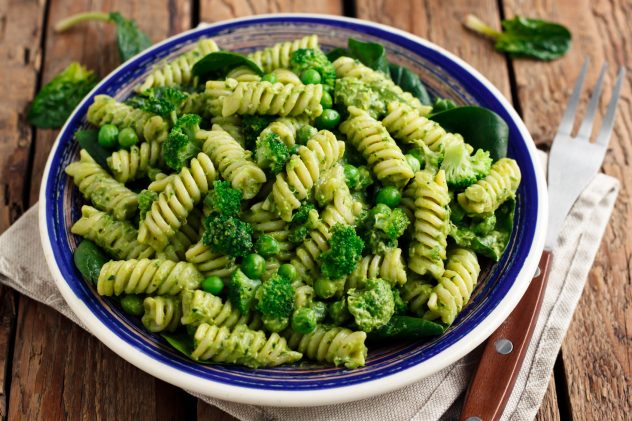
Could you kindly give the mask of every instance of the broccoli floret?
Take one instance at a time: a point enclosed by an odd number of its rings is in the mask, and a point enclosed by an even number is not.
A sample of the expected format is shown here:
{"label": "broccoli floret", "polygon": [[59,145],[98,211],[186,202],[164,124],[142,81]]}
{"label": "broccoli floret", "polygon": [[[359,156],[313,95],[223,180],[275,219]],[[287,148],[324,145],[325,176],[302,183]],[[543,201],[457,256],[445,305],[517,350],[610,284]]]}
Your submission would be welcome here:
{"label": "broccoli floret", "polygon": [[239,268],[232,275],[228,284],[228,298],[233,306],[239,310],[243,314],[248,314],[252,306],[253,301],[256,292],[261,285],[261,281],[248,278]]}
{"label": "broccoli floret", "polygon": [[382,204],[378,204],[366,214],[361,223],[359,229],[360,234],[369,252],[375,254],[381,254],[388,250],[397,246],[397,239],[404,233],[410,222],[404,210],[400,208],[392,209],[386,205]]}
{"label": "broccoli floret", "polygon": [[257,115],[244,115],[242,118],[242,129],[244,137],[245,148],[249,150],[255,150],[257,139],[262,131],[273,121],[274,117]]}
{"label": "broccoli floret", "polygon": [[207,195],[204,202],[211,209],[228,216],[235,216],[239,214],[241,207],[242,191],[238,189],[234,189],[228,181],[220,181],[218,180],[213,182],[213,188]]}
{"label": "broccoli floret", "polygon": [[420,163],[421,169],[431,169],[436,172],[439,168],[442,162],[443,158],[443,150],[431,151],[424,143],[418,147],[412,149],[407,152],[417,158]]}
{"label": "broccoli floret", "polygon": [[293,72],[300,75],[305,70],[310,68],[319,72],[322,84],[333,87],[336,79],[336,71],[332,63],[328,60],[326,55],[321,50],[305,48],[303,49],[298,49],[292,53],[290,61],[290,67]]}
{"label": "broccoli floret", "polygon": [[394,314],[395,308],[394,298],[389,284],[385,281],[378,278],[368,280],[365,287],[361,289],[350,289],[348,293],[347,302],[349,311],[353,316],[358,327],[365,332],[369,332],[386,324]]}
{"label": "broccoli floret", "polygon": [[199,129],[199,124],[201,119],[198,115],[192,114],[185,114],[177,120],[176,124],[171,130],[167,139],[162,146],[162,153],[165,163],[171,168],[179,172],[184,166],[188,165],[189,160],[198,154],[201,150],[195,140],[195,134]]}
{"label": "broccoli floret", "polygon": [[146,213],[150,210],[153,203],[158,197],[158,193],[150,190],[144,189],[139,193],[138,198],[138,205],[140,213],[140,220],[144,220]]}
{"label": "broccoli floret", "polygon": [[290,232],[288,236],[289,241],[294,244],[301,244],[305,239],[311,230],[315,228],[318,222],[319,216],[318,212],[311,203],[307,203],[302,205],[293,216],[290,226]]}
{"label": "broccoli floret", "polygon": [[356,167],[350,164],[344,164],[344,172],[347,184],[350,190],[356,192],[360,192],[365,190],[375,182],[370,171],[367,166],[364,165]]}
{"label": "broccoli floret", "polygon": [[444,158],[441,167],[445,172],[447,182],[449,186],[456,188],[464,188],[474,183],[489,174],[492,162],[489,153],[481,149],[477,150],[475,154],[471,157],[465,142],[451,142],[445,149]]}
{"label": "broccoli floret", "polygon": [[361,257],[362,251],[364,247],[364,242],[356,233],[352,226],[337,224],[332,229],[332,235],[328,243],[331,248],[320,255],[321,273],[328,279],[339,279],[351,273],[356,267]]}
{"label": "broccoli floret", "polygon": [[348,309],[346,297],[344,297],[328,304],[327,312],[330,319],[334,324],[339,325],[343,325],[347,323],[351,317]]}
{"label": "broccoli floret", "polygon": [[253,232],[253,228],[249,223],[245,222],[234,216],[226,215],[214,211],[204,220],[205,230],[203,236],[203,243],[210,246],[214,251],[226,254],[234,257],[247,255],[253,247],[253,242],[252,238]]}
{"label": "broccoli floret", "polygon": [[404,302],[398,289],[392,289],[392,291],[394,302],[394,314],[397,315],[402,315],[407,313],[407,308],[408,310],[407,304]]}
{"label": "broccoli floret", "polygon": [[189,97],[187,93],[175,87],[156,87],[147,90],[138,95],[127,100],[126,104],[136,108],[168,118],[175,122],[176,118],[176,109],[182,101]]}
{"label": "broccoli floret", "polygon": [[289,324],[289,318],[292,313],[294,302],[294,289],[290,280],[285,277],[279,275],[275,275],[267,281],[257,290],[256,297],[256,309],[263,315],[262,319],[268,330],[275,332],[282,330]]}
{"label": "broccoli floret", "polygon": [[352,77],[343,77],[335,81],[334,98],[334,103],[344,111],[350,106],[355,106],[364,110],[374,118],[381,118],[386,112],[386,102],[384,97],[380,95],[380,92],[372,88],[371,86],[360,79]]}
{"label": "broccoli floret", "polygon": [[290,153],[288,147],[283,143],[278,135],[273,132],[269,132],[257,139],[256,144],[256,152],[255,152],[257,164],[264,169],[269,169],[272,174],[277,174],[284,170],[286,164],[290,157]]}

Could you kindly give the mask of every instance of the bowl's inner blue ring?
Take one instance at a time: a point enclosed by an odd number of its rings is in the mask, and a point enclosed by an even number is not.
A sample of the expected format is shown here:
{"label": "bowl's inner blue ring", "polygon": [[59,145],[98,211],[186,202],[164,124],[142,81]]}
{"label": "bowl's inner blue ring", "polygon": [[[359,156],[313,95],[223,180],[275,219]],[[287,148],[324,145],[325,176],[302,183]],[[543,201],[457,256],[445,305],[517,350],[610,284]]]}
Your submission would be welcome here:
{"label": "bowl's inner blue ring", "polygon": [[188,360],[167,346],[158,336],[149,334],[140,327],[138,321],[126,315],[108,301],[97,295],[93,288],[83,281],[76,270],[72,261],[73,237],[68,235],[70,224],[79,217],[75,206],[68,216],[66,209],[72,206],[74,193],[66,194],[73,185],[63,171],[64,164],[76,154],[77,147],[72,138],[74,131],[83,124],[83,119],[93,95],[105,93],[112,95],[129,88],[125,82],[146,70],[148,58],[143,55],[125,64],[85,102],[61,134],[60,144],[53,153],[51,171],[46,187],[48,232],[53,246],[53,254],[62,275],[74,293],[107,328],[120,338],[154,360],[196,376],[237,386],[274,390],[312,390],[356,384],[395,373],[427,360],[453,345],[483,321],[495,308],[512,287],[533,242],[538,208],[537,187],[535,173],[526,144],[518,128],[500,102],[481,82],[450,59],[442,54],[402,36],[363,23],[332,20],[322,17],[264,17],[244,22],[228,23],[209,28],[203,28],[163,44],[151,55],[152,61],[156,55],[163,57],[180,46],[194,41],[201,37],[235,32],[256,25],[280,25],[299,24],[303,26],[338,28],[354,31],[359,38],[378,38],[409,51],[431,62],[458,83],[479,105],[492,109],[504,118],[510,129],[509,155],[518,161],[524,178],[519,191],[514,230],[509,249],[498,264],[493,266],[486,282],[479,287],[466,311],[443,336],[427,343],[405,343],[371,350],[368,366],[353,371],[309,365],[254,370],[230,366],[204,366]]}

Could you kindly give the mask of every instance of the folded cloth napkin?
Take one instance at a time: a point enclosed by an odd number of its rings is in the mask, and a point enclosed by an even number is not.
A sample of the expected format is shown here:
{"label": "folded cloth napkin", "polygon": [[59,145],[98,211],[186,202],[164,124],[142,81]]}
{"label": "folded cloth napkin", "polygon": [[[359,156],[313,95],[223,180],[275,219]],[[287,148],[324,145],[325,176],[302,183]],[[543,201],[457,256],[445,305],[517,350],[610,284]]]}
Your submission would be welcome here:
{"label": "folded cloth napkin", "polygon": [[[540,315],[521,371],[502,419],[510,420],[530,420],[534,418],[544,396],[555,360],[581,294],[618,194],[619,184],[617,179],[599,173],[576,203],[565,223],[558,242]],[[476,353],[472,353],[456,363],[421,381],[400,390],[362,401],[328,406],[305,408],[285,408],[254,406],[229,402],[191,393],[210,404],[216,406],[242,420],[346,420],[351,421],[386,420],[422,420],[457,419],[462,399],[477,360]],[[81,324],[60,295],[48,270],[40,243],[36,205],[28,211],[0,237],[0,281],[21,293],[54,308],[76,323]]]}

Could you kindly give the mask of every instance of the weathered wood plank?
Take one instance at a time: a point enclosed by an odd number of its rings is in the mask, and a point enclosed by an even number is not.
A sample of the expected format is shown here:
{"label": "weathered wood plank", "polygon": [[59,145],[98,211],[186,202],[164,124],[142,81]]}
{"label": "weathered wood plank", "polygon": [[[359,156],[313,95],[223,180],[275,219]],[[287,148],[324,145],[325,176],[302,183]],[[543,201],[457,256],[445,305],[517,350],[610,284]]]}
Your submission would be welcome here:
{"label": "weathered wood plank", "polygon": [[630,194],[632,187],[632,169],[630,162],[632,123],[632,76],[629,71],[632,67],[632,46],[629,42],[629,20],[632,15],[632,4],[628,1],[576,1],[566,0],[557,2],[541,1],[504,1],[508,16],[525,15],[555,20],[568,26],[574,37],[572,49],[566,57],[551,63],[544,63],[522,60],[514,60],[518,92],[525,121],[537,143],[547,143],[551,141],[584,57],[590,57],[592,65],[588,78],[589,84],[594,83],[601,64],[606,61],[611,65],[604,90],[603,106],[608,101],[616,66],[623,63],[628,69],[627,80],[623,87],[618,116],[610,148],[603,167],[605,172],[621,180],[621,192],[602,244],[562,349],[572,415],[577,419],[626,419],[632,409],[632,360],[630,351],[632,340],[632,280],[631,276],[632,240],[627,234],[632,213]]}
{"label": "weathered wood plank", "polygon": [[[113,353],[97,340],[53,310],[25,298],[20,299],[16,346],[14,350],[13,377],[9,408],[9,419],[181,419],[194,408],[192,402],[183,391],[165,384],[130,365]],[[190,28],[191,6],[189,2],[175,2],[167,0],[156,0],[149,4],[145,2],[106,1],[101,2],[60,0],[49,3],[49,9],[43,82],[47,81],[75,59],[95,70],[102,76],[118,65],[118,53],[116,49],[113,26],[100,23],[92,23],[83,25],[63,34],[54,34],[51,24],[71,14],[88,10],[115,10],[135,19],[155,42],[169,35]],[[57,131],[49,130],[37,130],[36,137],[30,200],[36,202],[43,166]]]}
{"label": "weathered wood plank", "polygon": [[322,0],[318,1],[306,0],[278,0],[272,1],[226,0],[200,0],[200,22],[211,22],[256,14],[273,13],[282,13],[300,12],[309,13],[342,14],[342,0]]}
{"label": "weathered wood plank", "polygon": [[[0,233],[7,229],[25,210],[26,204],[24,200],[25,184],[28,174],[28,160],[33,131],[26,120],[26,108],[36,90],[41,61],[40,43],[44,18],[44,3],[35,1],[1,1],[0,6],[0,60],[2,64],[0,72],[0,90],[3,94],[0,98]],[[0,419],[6,419],[8,402],[10,356],[15,323],[17,295],[8,288],[0,287]]]}

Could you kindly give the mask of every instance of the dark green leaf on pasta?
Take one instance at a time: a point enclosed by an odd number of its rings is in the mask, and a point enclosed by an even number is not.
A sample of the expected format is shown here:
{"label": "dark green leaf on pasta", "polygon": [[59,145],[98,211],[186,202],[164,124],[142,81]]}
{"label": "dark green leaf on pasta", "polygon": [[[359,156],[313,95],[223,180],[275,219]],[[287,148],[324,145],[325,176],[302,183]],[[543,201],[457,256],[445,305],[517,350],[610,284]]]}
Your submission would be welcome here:
{"label": "dark green leaf on pasta", "polygon": [[430,118],[441,125],[446,131],[461,134],[467,143],[471,145],[474,149],[482,149],[488,151],[494,161],[506,156],[508,143],[509,130],[505,121],[497,114],[489,109],[473,106],[465,106],[451,109],[432,115]]}
{"label": "dark green leaf on pasta", "polygon": [[86,129],[84,130],[78,130],[74,135],[81,148],[87,151],[90,156],[104,169],[107,171],[109,167],[106,160],[111,153],[111,151],[105,148],[98,143],[98,131],[93,129]]}
{"label": "dark green leaf on pasta", "polygon": [[254,62],[242,54],[225,51],[217,51],[209,54],[196,62],[192,69],[193,76],[198,76],[201,80],[222,79],[233,69],[243,65],[248,67],[260,76],[264,74],[263,70]]}
{"label": "dark green leaf on pasta", "polygon": [[396,64],[390,63],[389,67],[391,79],[405,91],[410,93],[414,96],[419,99],[422,104],[429,105],[431,104],[430,97],[425,87],[417,74],[406,68]]}
{"label": "dark green leaf on pasta", "polygon": [[365,65],[373,69],[381,72],[389,76],[389,64],[386,57],[386,53],[384,48],[381,44],[370,42],[364,42],[349,38],[348,43],[348,55],[353,58],[357,59]]}
{"label": "dark green leaf on pasta", "polygon": [[73,62],[65,69],[57,75],[38,92],[32,103],[27,116],[29,122],[33,125],[40,128],[61,128],[74,109],[85,96],[97,84],[97,79],[93,72],[87,69],[77,62]]}
{"label": "dark green leaf on pasta", "polygon": [[438,323],[416,317],[406,316],[394,315],[387,324],[369,333],[369,339],[401,339],[412,340],[435,336],[442,334],[445,330],[444,326]]}
{"label": "dark green leaf on pasta", "polygon": [[76,249],[73,256],[74,263],[84,279],[96,285],[102,266],[111,259],[94,243],[88,240],[83,240]]}

